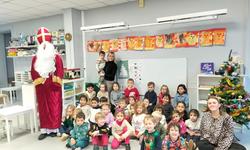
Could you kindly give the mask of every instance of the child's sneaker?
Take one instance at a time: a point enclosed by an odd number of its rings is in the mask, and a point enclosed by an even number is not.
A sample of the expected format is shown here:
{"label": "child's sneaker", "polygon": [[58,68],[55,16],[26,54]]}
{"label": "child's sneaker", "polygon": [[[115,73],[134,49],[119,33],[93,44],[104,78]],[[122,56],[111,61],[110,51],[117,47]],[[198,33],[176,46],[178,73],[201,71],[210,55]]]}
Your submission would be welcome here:
{"label": "child's sneaker", "polygon": [[60,139],[62,140],[60,141],[66,141],[66,139],[70,136],[67,134],[63,133]]}

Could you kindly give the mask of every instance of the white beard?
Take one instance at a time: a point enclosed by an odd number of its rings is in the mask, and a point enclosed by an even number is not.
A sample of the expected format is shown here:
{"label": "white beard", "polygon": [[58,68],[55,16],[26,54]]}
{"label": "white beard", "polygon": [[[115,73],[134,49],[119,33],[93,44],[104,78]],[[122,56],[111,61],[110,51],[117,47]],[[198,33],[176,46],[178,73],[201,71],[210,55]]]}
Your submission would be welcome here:
{"label": "white beard", "polygon": [[[44,78],[48,78],[50,74],[54,73],[56,69],[55,66],[55,61],[56,51],[53,45],[54,44],[52,44],[48,42],[43,42],[42,44],[38,46],[38,49],[36,55],[37,58],[35,63],[34,65],[35,69],[39,74],[40,76]],[[45,46],[45,50],[44,48]]]}

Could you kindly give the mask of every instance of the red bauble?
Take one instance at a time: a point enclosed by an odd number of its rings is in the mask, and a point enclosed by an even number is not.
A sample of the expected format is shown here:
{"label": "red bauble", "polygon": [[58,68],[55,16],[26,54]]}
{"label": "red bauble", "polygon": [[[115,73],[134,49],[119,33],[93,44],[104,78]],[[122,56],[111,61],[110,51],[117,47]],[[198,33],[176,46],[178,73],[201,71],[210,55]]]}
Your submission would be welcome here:
{"label": "red bauble", "polygon": [[230,66],[227,66],[227,72],[232,72],[233,70],[232,66],[228,65]]}

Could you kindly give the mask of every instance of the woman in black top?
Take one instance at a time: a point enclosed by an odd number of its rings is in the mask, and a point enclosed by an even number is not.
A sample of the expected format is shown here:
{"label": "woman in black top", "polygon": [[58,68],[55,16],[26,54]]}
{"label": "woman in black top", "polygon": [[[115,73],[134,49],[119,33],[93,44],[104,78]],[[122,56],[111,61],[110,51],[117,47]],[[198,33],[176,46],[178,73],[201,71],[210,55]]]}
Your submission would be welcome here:
{"label": "woman in black top", "polygon": [[104,69],[103,69],[105,73],[104,79],[108,89],[109,94],[110,93],[112,89],[112,85],[114,81],[117,69],[117,64],[114,62],[115,58],[115,54],[113,52],[109,52],[107,56],[109,58],[107,58],[108,60],[105,65]]}

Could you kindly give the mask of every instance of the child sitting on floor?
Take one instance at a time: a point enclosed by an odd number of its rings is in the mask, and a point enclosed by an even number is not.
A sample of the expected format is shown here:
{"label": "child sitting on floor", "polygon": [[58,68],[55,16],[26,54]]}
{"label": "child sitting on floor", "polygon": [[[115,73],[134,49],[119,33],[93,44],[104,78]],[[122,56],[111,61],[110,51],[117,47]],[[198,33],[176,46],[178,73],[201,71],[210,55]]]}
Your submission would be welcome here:
{"label": "child sitting on floor", "polygon": [[61,135],[61,140],[64,141],[68,138],[70,134],[70,129],[71,131],[74,127],[74,116],[75,106],[73,105],[68,105],[66,109],[66,116],[63,117],[61,126],[59,130],[59,131]]}
{"label": "child sitting on floor", "polygon": [[141,150],[161,150],[161,144],[162,144],[159,132],[155,129],[156,123],[156,122],[153,116],[151,115],[146,115],[144,119],[144,125],[146,129],[144,133],[143,134],[143,139],[141,145]]}
{"label": "child sitting on floor", "polygon": [[129,123],[125,118],[125,115],[123,110],[122,109],[118,109],[115,114],[116,119],[113,123],[112,128],[112,134],[114,137],[112,141],[111,147],[112,149],[116,149],[119,148],[119,147],[124,140],[125,143],[125,148],[126,150],[130,150],[130,135],[133,131],[133,129],[131,125]]}
{"label": "child sitting on floor", "polygon": [[74,150],[79,147],[80,147],[81,150],[89,145],[89,139],[88,134],[89,126],[87,122],[85,122],[85,117],[83,112],[81,112],[76,115],[75,125],[74,128],[70,131],[70,135],[71,135],[67,142],[66,147],[71,148]]}
{"label": "child sitting on floor", "polygon": [[92,143],[94,147],[94,150],[96,150],[100,148],[98,147],[103,147],[103,150],[108,150],[108,145],[109,139],[108,134],[110,131],[109,127],[108,126],[105,122],[105,116],[102,112],[98,112],[97,114],[96,112],[95,119],[96,123],[95,123],[90,127],[89,134],[92,138]]}

